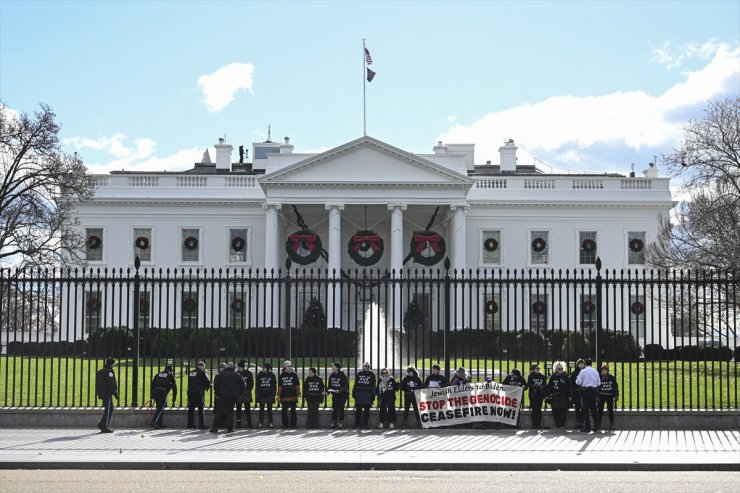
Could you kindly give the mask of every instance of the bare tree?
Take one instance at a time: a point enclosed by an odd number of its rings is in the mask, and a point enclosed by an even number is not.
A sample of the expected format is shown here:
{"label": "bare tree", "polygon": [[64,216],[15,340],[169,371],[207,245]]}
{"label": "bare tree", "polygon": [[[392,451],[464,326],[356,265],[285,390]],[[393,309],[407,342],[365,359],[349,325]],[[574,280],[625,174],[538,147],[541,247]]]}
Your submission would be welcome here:
{"label": "bare tree", "polygon": [[75,213],[76,202],[88,200],[95,194],[93,182],[81,161],[62,151],[58,136],[60,126],[55,120],[56,115],[48,105],[40,104],[40,110],[31,115],[26,113],[16,114],[0,101],[0,164],[1,168],[0,185],[0,263],[12,264],[18,267],[48,267],[63,261],[81,263],[85,244]]}

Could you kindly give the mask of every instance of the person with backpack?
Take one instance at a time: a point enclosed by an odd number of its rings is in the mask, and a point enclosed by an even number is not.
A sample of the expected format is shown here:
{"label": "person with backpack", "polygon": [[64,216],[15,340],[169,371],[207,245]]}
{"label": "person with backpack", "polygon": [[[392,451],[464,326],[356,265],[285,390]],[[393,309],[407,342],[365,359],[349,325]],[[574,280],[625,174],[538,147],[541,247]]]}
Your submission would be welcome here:
{"label": "person with backpack", "polygon": [[319,427],[319,406],[326,394],[323,380],[317,374],[317,370],[314,366],[309,369],[309,375],[304,381],[304,394],[308,407],[307,420],[306,427],[310,429],[314,429]]}
{"label": "person with backpack", "polygon": [[188,373],[188,390],[187,394],[188,398],[187,424],[187,428],[191,429],[194,428],[194,419],[195,409],[198,408],[198,413],[199,429],[205,429],[206,427],[204,420],[204,393],[211,388],[211,383],[205,372],[205,363],[201,361],[197,363],[196,368]]}
{"label": "person with backpack", "polygon": [[349,393],[349,386],[348,379],[345,373],[341,371],[342,365],[338,362],[333,362],[331,372],[328,378],[328,383],[325,394],[332,394],[332,428],[342,428],[344,423],[344,415],[346,403]]}
{"label": "person with backpack", "polygon": [[391,429],[395,428],[396,416],[395,401],[397,392],[399,385],[391,375],[388,368],[382,368],[380,375],[380,379],[377,386],[377,393],[379,404],[379,428],[383,428],[387,427]]}
{"label": "person with backpack", "polygon": [[291,361],[284,361],[282,370],[278,379],[278,386],[277,399],[282,405],[282,423],[284,428],[295,428],[297,424],[297,416],[296,412],[297,402],[301,395],[300,390],[300,381],[297,375],[293,369]]}
{"label": "person with backpack", "polygon": [[275,375],[272,371],[272,367],[270,363],[264,362],[256,377],[256,401],[259,406],[259,420],[258,427],[262,427],[264,422],[265,408],[267,409],[267,420],[269,428],[273,428],[272,408],[276,398],[277,384]]}
{"label": "person with backpack", "polygon": [[241,359],[238,364],[237,368],[237,372],[243,379],[245,383],[245,392],[238,397],[236,403],[236,428],[242,428],[242,406],[244,407],[246,418],[246,423],[248,428],[252,428],[251,402],[252,400],[252,391],[254,387],[254,378],[252,372],[247,367],[246,359]]}
{"label": "person with backpack", "polygon": [[163,370],[156,374],[152,381],[151,387],[150,398],[154,399],[156,403],[156,410],[154,415],[150,424],[154,429],[159,429],[164,427],[163,416],[167,401],[167,396],[171,390],[173,393],[173,399],[172,403],[174,408],[177,392],[177,386],[175,378],[173,374],[173,367],[167,364]]}
{"label": "person with backpack", "polygon": [[109,428],[113,410],[113,404],[112,400],[114,396],[118,400],[119,396],[116,379],[113,369],[116,361],[113,357],[106,357],[103,368],[97,371],[96,376],[96,392],[98,399],[103,400],[103,414],[98,424],[101,433],[112,433],[114,432]]}
{"label": "person with backpack", "polygon": [[422,427],[419,418],[418,407],[415,394],[415,390],[422,389],[423,383],[419,377],[418,372],[414,366],[409,366],[407,369],[407,376],[402,379],[400,387],[404,397],[404,411],[401,425],[402,429],[406,426],[410,408],[413,407],[417,423],[417,427]]}

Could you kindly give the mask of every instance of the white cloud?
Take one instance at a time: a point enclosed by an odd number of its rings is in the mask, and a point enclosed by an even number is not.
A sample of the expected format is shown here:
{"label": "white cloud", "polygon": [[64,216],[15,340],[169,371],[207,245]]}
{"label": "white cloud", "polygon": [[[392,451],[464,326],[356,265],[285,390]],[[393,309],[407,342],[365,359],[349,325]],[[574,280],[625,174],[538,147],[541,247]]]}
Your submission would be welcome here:
{"label": "white cloud", "polygon": [[203,93],[205,103],[210,112],[218,112],[224,108],[233,101],[237,91],[241,89],[251,91],[253,83],[253,77],[254,66],[250,63],[232,63],[222,67],[210,74],[205,74],[200,76],[197,82]]}
{"label": "white cloud", "polygon": [[703,43],[689,42],[674,48],[670,41],[665,41],[659,46],[652,46],[652,54],[651,61],[663,65],[669,70],[680,67],[687,59],[698,57],[703,59],[707,59],[714,55],[724,45],[713,39]]}
{"label": "white cloud", "polygon": [[[737,90],[740,79],[740,49],[736,48],[730,51],[726,45],[719,45],[712,60],[700,70],[687,74],[685,80],[672,86],[662,94],[653,96],[641,91],[619,92],[598,96],[581,97],[571,96],[556,96],[534,104],[525,104],[488,115],[468,125],[457,124],[436,139],[446,142],[476,142],[477,163],[487,160],[498,163],[498,148],[505,139],[515,138],[522,156],[534,156],[551,162],[553,166],[565,163],[572,163],[594,170],[615,163],[614,157],[620,150],[633,153],[666,148],[678,143],[686,117],[680,113],[703,105],[706,101]],[[520,163],[530,163],[524,158],[520,157]]]}
{"label": "white cloud", "polygon": [[450,123],[454,123],[457,121],[458,117],[457,115],[452,115],[447,117],[447,121]]}

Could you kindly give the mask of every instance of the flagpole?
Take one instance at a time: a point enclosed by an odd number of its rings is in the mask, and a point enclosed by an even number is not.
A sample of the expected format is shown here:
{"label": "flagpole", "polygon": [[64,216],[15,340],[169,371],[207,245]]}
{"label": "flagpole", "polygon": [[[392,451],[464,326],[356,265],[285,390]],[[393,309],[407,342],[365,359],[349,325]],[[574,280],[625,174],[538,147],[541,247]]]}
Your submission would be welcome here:
{"label": "flagpole", "polygon": [[366,129],[366,72],[365,68],[366,64],[365,57],[365,50],[366,52],[365,42],[366,38],[362,38],[363,46],[362,56],[363,70],[363,136],[367,136]]}

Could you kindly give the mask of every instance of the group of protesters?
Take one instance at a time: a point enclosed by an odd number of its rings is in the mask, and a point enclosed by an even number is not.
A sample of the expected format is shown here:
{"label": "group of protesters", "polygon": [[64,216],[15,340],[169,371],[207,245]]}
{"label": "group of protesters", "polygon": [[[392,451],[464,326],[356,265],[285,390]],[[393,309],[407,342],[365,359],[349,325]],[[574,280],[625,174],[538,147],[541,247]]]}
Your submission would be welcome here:
{"label": "group of protesters", "polygon": [[[413,365],[407,368],[405,377],[398,383],[388,368],[381,369],[379,379],[367,361],[356,374],[351,391],[348,378],[339,362],[334,362],[325,383],[312,366],[302,384],[290,361],[285,361],[277,377],[270,363],[264,362],[255,376],[243,358],[236,366],[232,362],[221,363],[211,382],[201,361],[188,373],[187,412],[187,428],[195,428],[196,412],[199,429],[206,429],[204,412],[206,392],[213,387],[215,397],[213,423],[209,430],[215,434],[222,428],[231,433],[235,428],[252,427],[252,404],[253,396],[259,409],[257,426],[273,428],[273,404],[280,404],[283,428],[297,428],[296,408],[302,396],[307,404],[306,428],[319,428],[319,407],[328,394],[332,396],[331,428],[343,429],[345,408],[350,394],[355,402],[355,428],[369,427],[370,409],[377,400],[379,411],[379,428],[394,428],[397,420],[396,395],[400,390],[404,397],[401,427],[406,427],[412,408],[417,427],[421,427],[415,391],[421,389],[464,385],[472,382],[464,367],[459,368],[448,382],[436,363],[423,382]],[[618,383],[605,363],[598,372],[592,368],[592,361],[587,358],[578,360],[572,373],[567,373],[567,363],[555,361],[550,379],[540,372],[539,364],[532,364],[526,380],[518,369],[514,369],[503,379],[502,384],[520,387],[528,391],[533,429],[542,429],[542,405],[546,403],[551,407],[556,430],[565,428],[569,409],[575,407],[576,429],[583,431],[598,431],[601,427],[604,408],[608,410],[610,428],[614,428],[614,403],[619,397]],[[170,364],[153,377],[150,394],[153,411],[149,424],[156,429],[164,427],[163,417],[170,392],[174,406],[178,387]],[[119,398],[114,372],[115,358],[106,358],[104,367],[97,372],[96,391],[104,406],[104,413],[98,426],[102,433],[110,433],[110,420],[113,409],[112,398]]]}

